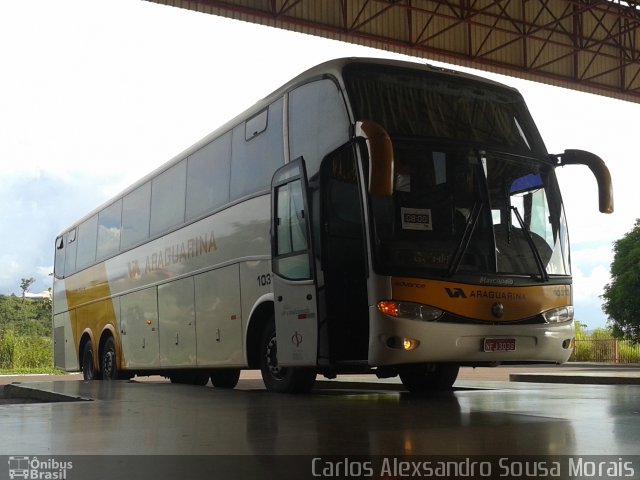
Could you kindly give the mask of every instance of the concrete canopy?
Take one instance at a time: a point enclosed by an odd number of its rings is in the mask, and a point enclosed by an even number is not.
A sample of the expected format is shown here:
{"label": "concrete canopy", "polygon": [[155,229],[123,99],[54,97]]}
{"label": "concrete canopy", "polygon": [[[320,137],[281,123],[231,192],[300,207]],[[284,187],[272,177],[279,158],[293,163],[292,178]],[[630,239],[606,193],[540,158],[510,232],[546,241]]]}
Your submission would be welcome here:
{"label": "concrete canopy", "polygon": [[607,0],[389,0],[147,0],[153,2],[372,47],[493,72],[640,103],[640,3],[633,1]]}

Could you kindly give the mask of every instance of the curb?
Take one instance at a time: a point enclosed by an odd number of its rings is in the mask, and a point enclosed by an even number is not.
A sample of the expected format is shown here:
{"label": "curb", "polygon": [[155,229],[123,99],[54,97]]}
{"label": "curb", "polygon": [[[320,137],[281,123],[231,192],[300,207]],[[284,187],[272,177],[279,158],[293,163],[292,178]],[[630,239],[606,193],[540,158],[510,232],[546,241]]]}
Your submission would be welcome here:
{"label": "curb", "polygon": [[553,374],[523,373],[519,374],[510,374],[509,378],[511,382],[524,382],[547,383],[581,384],[600,385],[640,385],[640,376],[616,376],[606,375],[602,376],[573,374],[562,374],[564,375]]}
{"label": "curb", "polygon": [[18,398],[35,400],[48,403],[53,402],[91,401],[91,399],[78,396],[72,396],[54,392],[33,388],[24,384],[14,383],[3,386],[3,393],[5,398]]}

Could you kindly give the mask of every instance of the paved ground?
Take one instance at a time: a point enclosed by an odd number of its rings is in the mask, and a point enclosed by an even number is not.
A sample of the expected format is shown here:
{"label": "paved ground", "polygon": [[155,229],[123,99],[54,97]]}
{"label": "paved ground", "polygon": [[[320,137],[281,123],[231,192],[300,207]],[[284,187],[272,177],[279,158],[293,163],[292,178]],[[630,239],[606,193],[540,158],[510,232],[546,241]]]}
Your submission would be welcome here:
{"label": "paved ground", "polygon": [[[465,367],[461,368],[456,385],[466,381],[479,382],[527,382],[608,385],[623,384],[640,385],[640,364],[606,364],[584,363],[568,363],[560,366],[552,365],[482,367],[475,368]],[[69,381],[81,381],[83,377],[78,373],[62,375],[22,375],[0,376],[0,386],[15,383],[35,383]],[[384,388],[398,389],[399,379],[378,380],[368,374],[361,376],[340,376],[337,381],[348,382],[362,382],[378,384]],[[241,382],[255,388],[260,388],[261,383],[259,371],[243,371],[241,378]],[[9,398],[0,387],[0,404],[13,403],[20,401],[31,402],[36,400],[25,398]],[[154,376],[152,377],[136,377],[135,382],[168,382],[166,378]],[[319,383],[323,383],[322,377],[318,377]]]}

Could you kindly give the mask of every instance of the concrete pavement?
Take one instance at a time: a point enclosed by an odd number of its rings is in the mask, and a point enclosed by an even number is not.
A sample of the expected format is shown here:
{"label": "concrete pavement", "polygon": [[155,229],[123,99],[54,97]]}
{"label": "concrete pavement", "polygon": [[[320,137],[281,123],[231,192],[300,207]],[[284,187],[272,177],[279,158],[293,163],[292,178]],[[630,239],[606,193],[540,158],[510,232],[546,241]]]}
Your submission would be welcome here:
{"label": "concrete pavement", "polygon": [[[572,363],[560,365],[530,365],[526,366],[462,367],[455,386],[467,382],[517,382],[556,383],[594,385],[640,385],[640,364]],[[55,376],[49,375],[22,375],[0,376],[0,386],[5,385],[5,389],[0,389],[0,404],[7,403],[45,401],[67,401],[81,398],[65,398],[66,392],[44,388],[47,382],[82,381],[82,376],[78,373]],[[344,375],[329,382],[318,376],[317,389],[331,388],[337,380],[344,389],[350,382],[355,387],[403,391],[399,378],[377,379],[370,375]],[[259,371],[242,371],[240,388],[259,389],[263,387]],[[134,382],[169,382],[165,378],[157,376],[136,377]],[[28,384],[38,384],[32,387]]]}

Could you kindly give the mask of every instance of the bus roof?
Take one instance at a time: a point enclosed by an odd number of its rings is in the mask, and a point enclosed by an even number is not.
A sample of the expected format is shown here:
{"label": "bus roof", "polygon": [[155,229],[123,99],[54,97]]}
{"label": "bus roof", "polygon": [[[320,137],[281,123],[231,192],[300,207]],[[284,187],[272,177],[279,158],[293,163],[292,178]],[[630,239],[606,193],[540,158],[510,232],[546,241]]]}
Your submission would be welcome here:
{"label": "bus roof", "polygon": [[76,227],[83,222],[91,218],[105,208],[197,151],[219,136],[227,132],[242,122],[258,114],[270,105],[273,101],[294,88],[315,79],[327,76],[341,78],[342,72],[345,66],[353,64],[371,64],[421,70],[437,76],[448,76],[480,83],[516,92],[515,88],[478,76],[429,64],[400,60],[383,59],[370,57],[344,57],[323,62],[304,71],[219,127],[192,145],[171,158],[117,194],[95,208],[61,232],[58,236]]}

